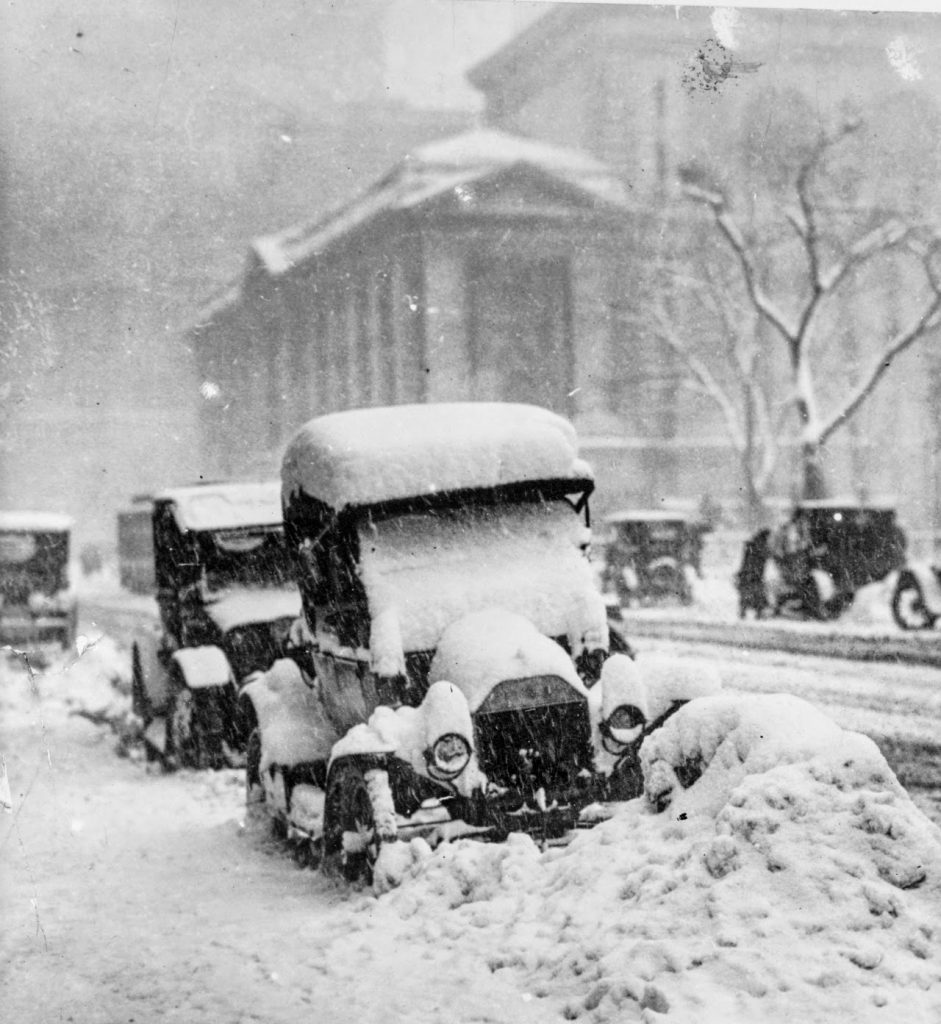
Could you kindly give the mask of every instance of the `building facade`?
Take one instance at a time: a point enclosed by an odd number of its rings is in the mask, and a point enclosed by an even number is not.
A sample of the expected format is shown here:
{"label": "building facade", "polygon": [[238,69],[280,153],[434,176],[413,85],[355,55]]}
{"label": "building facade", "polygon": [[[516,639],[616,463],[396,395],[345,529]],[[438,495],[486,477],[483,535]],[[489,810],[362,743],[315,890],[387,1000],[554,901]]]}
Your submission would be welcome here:
{"label": "building facade", "polygon": [[210,462],[225,474],[275,469],[286,438],[311,416],[345,408],[428,401],[491,400],[526,401],[549,407],[603,431],[614,425],[606,421],[608,299],[604,292],[610,267],[627,259],[625,223],[632,214],[628,194],[618,179],[590,157],[494,132],[472,132],[418,148],[372,187],[332,216],[254,241],[245,275],[204,312],[189,334],[205,383],[204,445]]}
{"label": "building facade", "polygon": [[[820,191],[840,231],[891,210],[914,221],[937,213],[941,165],[938,95],[941,22],[930,16],[746,11],[719,22],[708,10],[574,4],[557,6],[468,75],[484,96],[488,129],[420,148],[357,198],[328,217],[254,241],[245,273],[208,308],[188,335],[206,395],[202,416],[205,458],[219,473],[274,472],[285,437],[309,416],[353,406],[475,398],[533,401],[572,415],[599,477],[599,508],[712,498],[738,514],[743,504],[742,456],[732,448],[723,409],[703,388],[692,389],[687,365],[650,328],[664,305],[730,396],[740,384],[727,368],[729,331],[753,329],[756,346],[771,352],[754,365],[770,396],[767,415],[778,415],[787,396],[785,351],[765,325],[749,325],[747,303],[721,310],[736,264],[705,209],[690,202],[683,186],[721,188],[750,238],[765,239],[765,285],[796,310],[808,272],[780,236],[800,156],[841,119],[865,115],[866,124]],[[827,473],[834,492],[896,501],[906,523],[941,523],[941,469],[936,395],[941,374],[937,335],[901,355],[872,397],[827,447]],[[892,261],[856,275],[846,297],[818,316],[817,372],[820,403],[832,403],[858,379],[885,339],[905,324],[920,285],[917,266]],[[768,490],[769,497],[795,497],[797,454],[793,430]],[[713,280],[712,312],[682,275]],[[907,47],[928,48],[921,71]]]}

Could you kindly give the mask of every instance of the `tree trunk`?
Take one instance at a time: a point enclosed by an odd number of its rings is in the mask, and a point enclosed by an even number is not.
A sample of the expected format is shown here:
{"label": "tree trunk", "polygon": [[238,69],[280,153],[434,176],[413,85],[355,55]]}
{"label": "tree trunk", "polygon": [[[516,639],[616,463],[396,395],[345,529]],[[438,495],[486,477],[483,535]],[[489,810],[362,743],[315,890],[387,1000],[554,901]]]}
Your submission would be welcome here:
{"label": "tree trunk", "polygon": [[821,447],[815,443],[805,442],[801,448],[802,488],[802,499],[807,500],[818,500],[828,497],[828,491],[822,457],[823,453]]}

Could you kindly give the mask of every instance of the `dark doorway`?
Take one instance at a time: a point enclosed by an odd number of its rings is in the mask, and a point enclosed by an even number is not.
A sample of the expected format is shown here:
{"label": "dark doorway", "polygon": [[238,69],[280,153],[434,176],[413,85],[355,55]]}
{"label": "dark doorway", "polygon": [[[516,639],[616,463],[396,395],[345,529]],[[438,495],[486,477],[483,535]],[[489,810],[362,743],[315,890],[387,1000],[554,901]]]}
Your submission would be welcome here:
{"label": "dark doorway", "polygon": [[471,366],[471,388],[474,399],[533,403],[567,415],[570,411],[570,395],[574,387],[574,366],[571,332],[571,289],[569,260],[563,258],[545,259],[476,258],[468,263],[468,331]]}

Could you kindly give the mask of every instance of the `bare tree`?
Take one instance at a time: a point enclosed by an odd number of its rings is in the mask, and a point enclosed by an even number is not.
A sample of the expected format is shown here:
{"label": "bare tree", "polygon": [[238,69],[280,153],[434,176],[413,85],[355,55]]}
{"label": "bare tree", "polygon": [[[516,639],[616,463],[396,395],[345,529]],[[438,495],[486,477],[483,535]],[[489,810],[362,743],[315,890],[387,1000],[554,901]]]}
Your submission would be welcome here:
{"label": "bare tree", "polygon": [[[762,364],[765,351],[760,317],[736,294],[736,288],[713,266],[703,265],[698,276],[664,267],[658,268],[672,286],[661,287],[648,306],[647,331],[672,353],[682,369],[684,388],[705,398],[719,410],[728,440],[738,457],[745,496],[746,516],[751,526],[763,520],[764,503],[780,454],[783,415],[781,404],[775,405]],[[706,349],[701,345],[702,317],[697,317],[699,329],[695,338],[687,327],[679,326],[688,320],[676,307],[677,290],[690,297],[707,319],[719,346]]]}
{"label": "bare tree", "polygon": [[[941,241],[937,236],[895,215],[854,210],[848,234],[822,227],[827,209],[818,197],[815,185],[825,159],[833,149],[858,130],[859,121],[846,121],[834,132],[822,134],[799,165],[795,183],[797,206],[784,212],[803,256],[804,278],[799,288],[788,285],[789,295],[778,297],[770,293],[763,280],[760,245],[749,238],[731,211],[724,192],[686,180],[685,194],[705,206],[738,265],[747,300],[754,314],[784,343],[791,387],[785,403],[797,413],[802,470],[802,492],[806,498],[824,497],[826,486],[820,457],[831,436],[850,419],[867,400],[898,355],[941,326]],[[861,268],[887,252],[914,260],[925,282],[907,325],[886,337],[871,339],[872,360],[829,410],[822,410],[819,403],[814,353],[826,344],[816,330],[824,302],[839,302],[845,285]],[[726,412],[730,397],[709,382],[709,365],[695,365],[690,350],[670,340],[668,331],[660,336],[685,358],[693,376]],[[735,356],[741,369],[755,358],[755,349],[745,346],[746,358]],[[744,408],[758,410],[752,391]]]}

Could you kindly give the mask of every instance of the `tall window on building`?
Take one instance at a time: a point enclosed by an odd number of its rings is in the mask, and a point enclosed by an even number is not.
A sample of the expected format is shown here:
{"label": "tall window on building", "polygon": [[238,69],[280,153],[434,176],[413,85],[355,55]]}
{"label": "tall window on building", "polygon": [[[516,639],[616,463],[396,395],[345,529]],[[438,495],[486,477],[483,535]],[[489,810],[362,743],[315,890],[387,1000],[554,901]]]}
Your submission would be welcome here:
{"label": "tall window on building", "polygon": [[468,262],[468,332],[471,373],[470,391],[476,399],[529,402],[567,414],[574,385],[574,364],[571,321],[571,273],[568,259],[499,259],[480,257]]}

